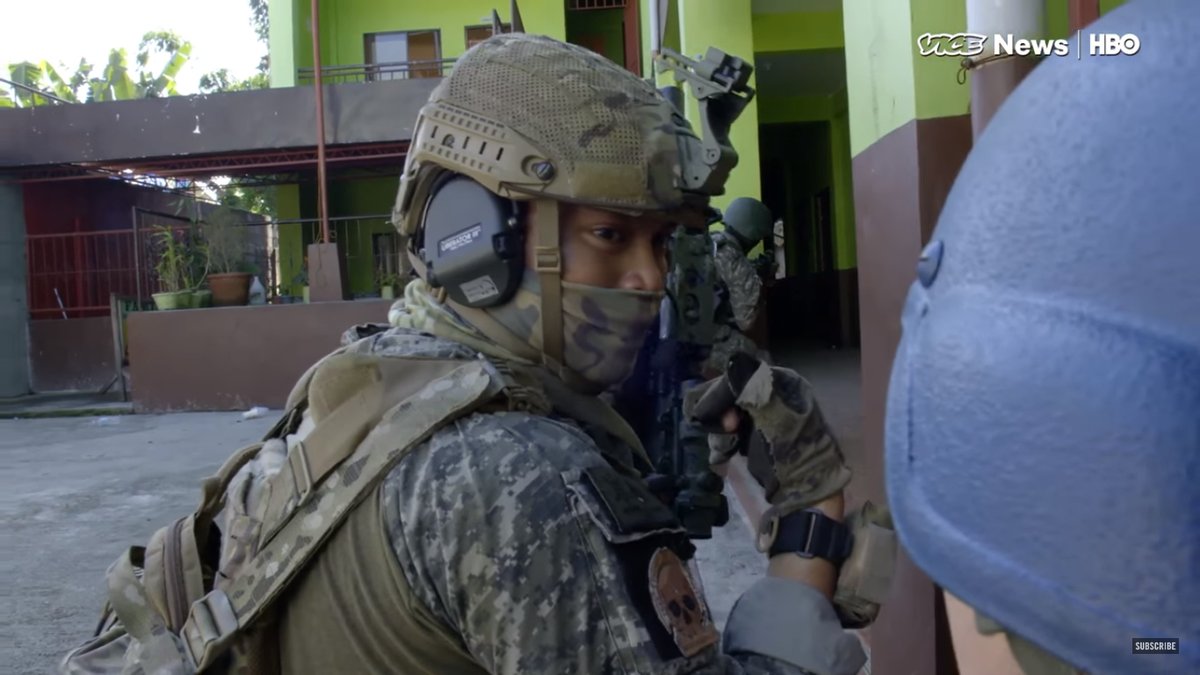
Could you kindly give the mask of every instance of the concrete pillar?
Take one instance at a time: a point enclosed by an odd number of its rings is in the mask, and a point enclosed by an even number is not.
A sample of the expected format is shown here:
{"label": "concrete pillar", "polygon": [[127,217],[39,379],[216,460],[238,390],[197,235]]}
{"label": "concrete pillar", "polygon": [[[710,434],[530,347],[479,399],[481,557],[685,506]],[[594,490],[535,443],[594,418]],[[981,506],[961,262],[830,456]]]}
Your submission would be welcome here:
{"label": "concrete pillar", "polygon": [[[1039,57],[1030,55],[1009,57],[984,61],[971,71],[971,109],[973,138],[978,137],[1005,98],[1039,62]],[[1001,4],[991,0],[967,0],[967,32],[990,36],[1011,34],[1015,39],[1041,39],[1045,37],[1045,0],[1010,0]],[[996,41],[989,37],[984,53],[976,57],[976,61],[996,56]]]}
{"label": "concrete pillar", "polygon": [[28,314],[26,282],[25,229],[22,189],[19,184],[0,183],[0,398],[29,394]]}
{"label": "concrete pillar", "polygon": [[[966,30],[965,0],[845,0],[843,13],[847,75],[847,98],[853,183],[860,308],[864,452],[850,463],[856,475],[847,493],[852,501],[886,501],[883,474],[883,424],[888,380],[900,331],[899,315],[922,248],[929,237],[946,196],[972,143],[969,86],[958,84],[959,57],[920,56],[916,38],[926,33],[956,34]],[[956,672],[941,596],[930,580],[901,552],[891,597],[865,637],[870,646],[872,671],[876,675],[907,673],[939,674]]]}

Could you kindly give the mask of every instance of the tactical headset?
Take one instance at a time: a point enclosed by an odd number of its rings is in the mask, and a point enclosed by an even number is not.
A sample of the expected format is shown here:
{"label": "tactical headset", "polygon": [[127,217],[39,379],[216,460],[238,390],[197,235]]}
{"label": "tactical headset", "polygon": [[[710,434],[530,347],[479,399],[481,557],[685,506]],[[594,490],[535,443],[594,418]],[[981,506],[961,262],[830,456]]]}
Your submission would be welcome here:
{"label": "tactical headset", "polygon": [[472,179],[451,171],[442,171],[433,179],[415,246],[416,252],[426,267],[426,280],[431,286],[444,288],[453,301],[466,307],[483,308],[502,305],[511,299],[521,284],[525,270],[525,230],[522,219],[526,211],[521,202],[496,195]]}

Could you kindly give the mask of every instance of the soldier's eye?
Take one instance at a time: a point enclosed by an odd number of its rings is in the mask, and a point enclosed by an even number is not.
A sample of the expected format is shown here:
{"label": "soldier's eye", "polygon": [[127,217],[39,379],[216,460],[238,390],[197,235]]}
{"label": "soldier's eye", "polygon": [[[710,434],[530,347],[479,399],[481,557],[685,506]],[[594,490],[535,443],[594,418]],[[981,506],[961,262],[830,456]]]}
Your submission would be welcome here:
{"label": "soldier's eye", "polygon": [[608,227],[597,227],[592,230],[593,234],[599,238],[612,242],[616,242],[620,240],[621,236],[620,232],[614,228]]}

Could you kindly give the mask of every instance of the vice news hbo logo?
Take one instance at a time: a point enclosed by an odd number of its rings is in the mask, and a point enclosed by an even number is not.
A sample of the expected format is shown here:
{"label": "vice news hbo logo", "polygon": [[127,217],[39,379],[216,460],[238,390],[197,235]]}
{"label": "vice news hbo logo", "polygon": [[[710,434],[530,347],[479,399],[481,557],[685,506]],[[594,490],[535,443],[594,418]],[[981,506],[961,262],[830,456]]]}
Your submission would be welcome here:
{"label": "vice news hbo logo", "polygon": [[1065,57],[1075,53],[1076,59],[1085,56],[1129,56],[1137,54],[1141,47],[1140,39],[1136,34],[1091,33],[1084,37],[1083,32],[1077,32],[1074,41],[1067,39],[1037,39],[1017,38],[1011,34],[995,34],[991,36],[972,33],[925,33],[918,38],[917,46],[921,56],[944,56],[966,58],[978,56],[984,52],[990,39],[996,54],[1002,56],[1052,56]]}

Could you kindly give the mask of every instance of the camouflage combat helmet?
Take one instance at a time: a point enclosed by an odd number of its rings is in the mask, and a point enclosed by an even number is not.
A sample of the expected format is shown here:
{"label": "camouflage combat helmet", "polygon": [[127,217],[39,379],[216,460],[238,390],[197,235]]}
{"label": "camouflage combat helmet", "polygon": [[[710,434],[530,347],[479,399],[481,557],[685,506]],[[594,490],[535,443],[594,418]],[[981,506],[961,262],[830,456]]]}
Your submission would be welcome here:
{"label": "camouflage combat helmet", "polygon": [[[688,123],[651,84],[590,50],[547,37],[520,33],[497,34],[466,51],[447,78],[436,87],[416,120],[392,219],[407,239],[417,241],[432,184],[448,171],[469,177],[496,195],[517,201],[540,200],[527,234],[536,238],[537,252],[533,266],[542,287],[542,352],[545,359],[562,364],[561,260],[558,248],[558,201],[634,214],[699,210],[707,205],[710,195],[686,189],[681,171],[689,158],[701,152],[701,142]],[[418,273],[424,275],[415,251],[409,251]]]}

